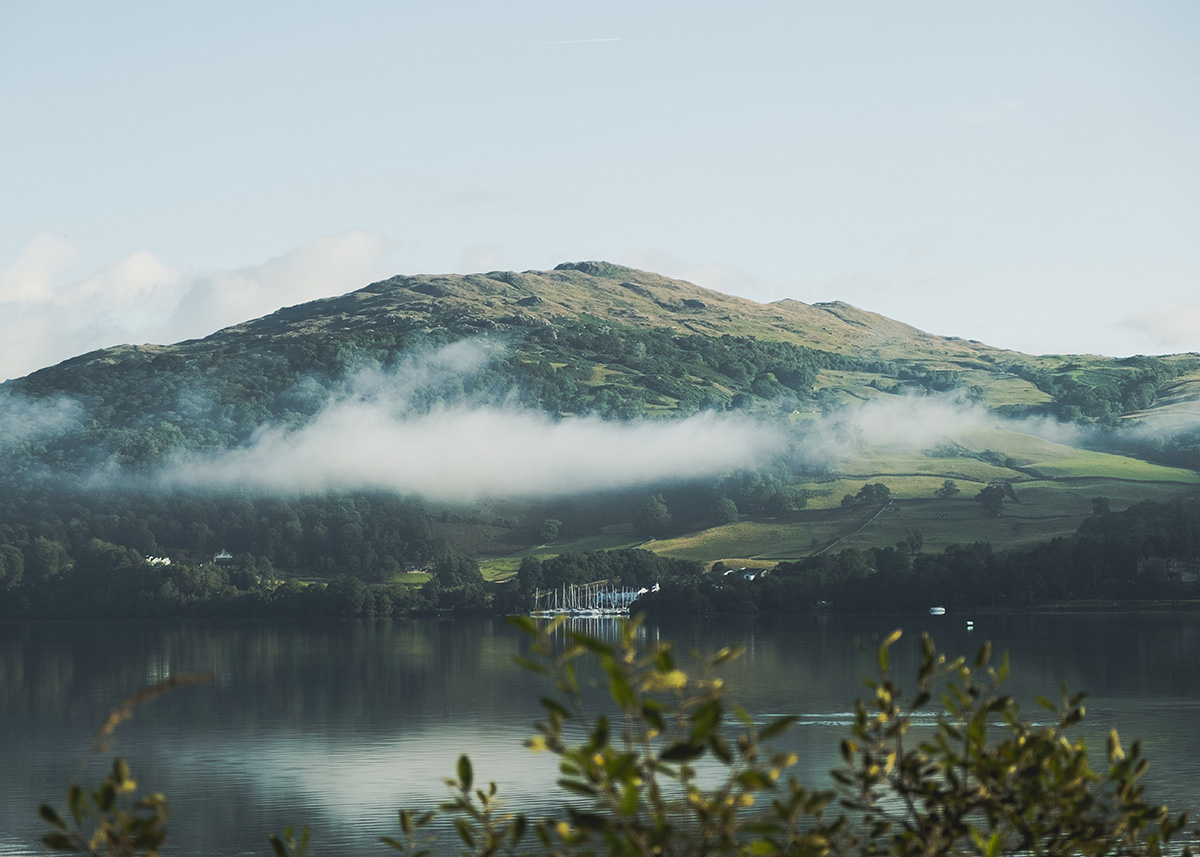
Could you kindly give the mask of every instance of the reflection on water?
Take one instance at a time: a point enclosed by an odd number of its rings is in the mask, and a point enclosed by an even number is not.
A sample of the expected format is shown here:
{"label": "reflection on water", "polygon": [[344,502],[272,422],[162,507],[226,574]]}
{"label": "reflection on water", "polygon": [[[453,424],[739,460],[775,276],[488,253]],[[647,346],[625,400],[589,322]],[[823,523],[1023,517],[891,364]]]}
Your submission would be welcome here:
{"label": "reflection on water", "polygon": [[[9,770],[0,785],[0,856],[38,852],[37,803],[58,801],[83,762],[93,781],[110,762],[88,755],[94,730],[119,700],[147,685],[181,672],[212,671],[216,684],[182,688],[138,709],[133,720],[118,728],[116,751],[128,757],[141,783],[167,794],[172,804],[170,852],[179,855],[269,854],[266,833],[305,824],[313,827],[314,854],[386,853],[376,838],[394,832],[396,807],[432,806],[446,796],[441,781],[464,749],[473,756],[478,778],[496,780],[513,805],[544,808],[552,798],[553,758],[523,749],[548,682],[513,665],[512,655],[528,655],[528,640],[501,620],[459,620],[362,623],[20,624],[0,624],[0,748]],[[783,620],[673,621],[645,627],[646,639],[674,639],[680,651],[712,652],[726,644],[744,643],[747,655],[724,671],[736,697],[763,718],[790,712],[803,715],[787,744],[801,755],[801,776],[824,784],[873,663],[873,644],[898,624],[908,631],[892,658],[899,678],[914,674],[921,630],[932,630],[941,650],[971,655],[986,638],[1011,655],[1015,673],[1009,688],[1035,720],[1034,695],[1056,697],[1059,684],[1090,691],[1087,732],[1098,751],[1109,727],[1143,739],[1151,764],[1149,792],[1178,810],[1200,810],[1200,616],[1192,614],[979,617],[972,632],[955,616],[884,618],[807,617]],[[616,640],[613,620],[589,618],[575,626],[594,636]]]}

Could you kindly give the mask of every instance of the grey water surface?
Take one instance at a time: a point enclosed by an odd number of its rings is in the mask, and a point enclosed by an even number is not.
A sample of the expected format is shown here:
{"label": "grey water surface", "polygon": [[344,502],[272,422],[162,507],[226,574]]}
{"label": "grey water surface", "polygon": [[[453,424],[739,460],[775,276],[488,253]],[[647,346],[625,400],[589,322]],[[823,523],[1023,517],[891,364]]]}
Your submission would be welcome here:
{"label": "grey water surface", "polygon": [[[60,806],[69,781],[97,782],[116,754],[128,759],[141,786],[168,795],[172,815],[166,855],[270,855],[267,835],[290,825],[311,827],[313,856],[391,854],[378,837],[397,834],[396,808],[433,808],[447,793],[441,778],[452,775],[458,754],[470,753],[479,781],[495,780],[512,807],[548,811],[556,803],[554,759],[521,746],[542,710],[537,699],[550,690],[546,679],[514,665],[513,655],[528,655],[528,641],[502,619],[457,619],[371,622],[0,623],[0,856],[42,853],[37,806],[45,801]],[[985,640],[1011,657],[1013,675],[1007,687],[1033,721],[1047,718],[1032,702],[1037,694],[1057,699],[1060,684],[1089,692],[1084,730],[1099,762],[1108,730],[1115,726],[1126,741],[1139,737],[1152,764],[1146,780],[1151,798],[1200,817],[1200,615],[1195,612],[978,616],[969,630],[964,616],[820,617],[673,620],[645,625],[646,639],[673,639],[681,653],[744,643],[746,655],[723,671],[734,697],[757,715],[799,714],[802,722],[785,740],[801,756],[800,776],[825,786],[865,677],[873,671],[875,642],[899,626],[906,631],[893,656],[902,686],[915,671],[920,633],[929,630],[942,652],[972,655]],[[92,753],[95,731],[121,699],[168,676],[212,671],[213,684],[181,687],[138,707],[105,754]],[[597,635],[613,634],[612,620],[589,620],[579,627]]]}

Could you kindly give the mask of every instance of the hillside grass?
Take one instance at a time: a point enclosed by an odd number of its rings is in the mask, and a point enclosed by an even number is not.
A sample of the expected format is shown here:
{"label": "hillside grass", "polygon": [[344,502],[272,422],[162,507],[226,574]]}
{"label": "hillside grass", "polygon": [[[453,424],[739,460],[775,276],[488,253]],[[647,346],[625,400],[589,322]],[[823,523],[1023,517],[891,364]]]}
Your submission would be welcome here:
{"label": "hillside grass", "polygon": [[[483,561],[486,578],[500,580],[512,575],[525,555],[544,559],[566,552],[641,547],[662,555],[709,564],[720,560],[731,566],[764,567],[809,556],[820,551],[893,546],[914,530],[921,532],[924,551],[939,552],[951,545],[987,540],[998,550],[1026,548],[1056,537],[1071,535],[1092,512],[1092,499],[1106,496],[1115,511],[1144,500],[1163,501],[1200,492],[1200,473],[1151,463],[1126,456],[1084,450],[1018,432],[992,428],[959,438],[982,450],[1017,459],[1016,470],[969,457],[971,450],[947,456],[930,451],[888,455],[881,452],[862,453],[842,464],[859,470],[799,485],[808,497],[805,509],[777,517],[745,516],[739,521],[665,539],[642,541],[625,525]],[[1011,482],[1019,502],[1007,502],[1000,517],[988,518],[974,496],[993,479]],[[841,507],[842,498],[878,481],[890,489],[894,502],[887,507]],[[955,482],[961,493],[945,500],[933,496],[948,478]]]}
{"label": "hillside grass", "polygon": [[1200,484],[1200,474],[1186,469],[1156,464],[1125,456],[1087,450],[1075,449],[1068,454],[1050,460],[1030,462],[1029,467],[1047,477],[1058,478],[1100,477],[1110,479],[1119,479],[1149,482],[1163,482],[1193,485]]}
{"label": "hillside grass", "polygon": [[859,549],[893,546],[914,530],[921,532],[926,552],[940,552],[950,545],[986,541],[998,550],[1026,548],[1053,538],[1072,535],[1092,512],[1092,498],[1105,496],[1117,511],[1144,500],[1165,501],[1181,496],[1179,483],[1125,481],[1101,478],[1025,482],[1014,485],[1019,502],[1006,504],[999,518],[986,517],[970,489],[951,499],[898,499],[886,508],[807,510],[778,518],[749,519],[669,539],[646,542],[643,547],[662,555],[711,563],[719,560],[731,565],[759,565],[802,558],[824,550]]}
{"label": "hillside grass", "polygon": [[[1092,512],[1092,499],[1106,496],[1115,511],[1144,500],[1164,501],[1200,490],[1200,473],[1151,463],[1130,457],[1080,449],[1019,432],[998,428],[974,430],[957,438],[964,453],[944,456],[931,452],[888,455],[881,452],[861,453],[842,466],[856,465],[860,471],[801,485],[809,497],[805,510],[778,518],[753,518],[644,545],[655,553],[709,563],[720,560],[733,566],[796,559],[821,551],[892,546],[914,529],[922,534],[925,550],[939,552],[952,544],[988,541],[998,550],[1028,547],[1053,538],[1071,535]],[[1011,482],[1019,501],[1006,503],[1000,518],[987,518],[973,496],[993,479]],[[885,509],[842,508],[842,498],[873,482],[888,486],[895,501]],[[985,450],[1016,459],[1013,469],[972,458],[965,442],[978,452]],[[950,499],[936,499],[933,494],[948,479],[954,480],[961,493]]]}

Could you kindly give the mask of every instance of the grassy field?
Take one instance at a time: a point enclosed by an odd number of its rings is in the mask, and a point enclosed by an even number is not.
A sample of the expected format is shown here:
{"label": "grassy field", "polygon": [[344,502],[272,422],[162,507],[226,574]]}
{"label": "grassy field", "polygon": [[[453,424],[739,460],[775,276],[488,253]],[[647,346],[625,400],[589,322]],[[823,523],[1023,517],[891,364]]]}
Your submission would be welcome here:
{"label": "grassy field", "polygon": [[[951,544],[989,541],[998,549],[1028,547],[1055,537],[1071,535],[1092,511],[1092,498],[1107,496],[1116,511],[1143,500],[1166,500],[1188,493],[1195,495],[1200,491],[1183,492],[1179,483],[1141,482],[1093,477],[1073,479],[1032,481],[1014,485],[1019,502],[1006,504],[1000,518],[986,518],[971,489],[947,501],[932,498],[896,500],[867,523],[863,511],[842,509],[808,510],[779,518],[745,520],[673,538],[645,543],[645,547],[659,554],[710,563],[720,559],[731,565],[771,564],[778,561],[799,559],[822,550],[883,547],[896,544],[914,529],[921,533],[926,551],[940,552]],[[892,482],[881,474],[878,481]]]}
{"label": "grassy field", "polygon": [[[805,509],[777,517],[753,516],[731,523],[660,540],[641,542],[628,526],[611,528],[602,533],[537,547],[484,561],[485,575],[494,580],[513,574],[524,556],[549,557],[565,552],[641,546],[658,554],[710,564],[719,560],[734,566],[760,567],[808,556],[820,551],[893,546],[915,530],[921,533],[924,551],[940,552],[951,544],[988,541],[998,550],[1027,547],[1056,537],[1071,535],[1092,512],[1092,499],[1106,496],[1115,511],[1144,500],[1165,501],[1176,497],[1200,495],[1200,473],[1125,456],[1081,449],[1013,429],[1012,424],[975,424],[915,444],[885,443],[860,448],[837,463],[837,474],[799,485],[808,498]],[[1011,483],[1018,501],[1006,503],[1000,517],[987,517],[974,496],[991,481]],[[889,488],[894,502],[885,508],[841,507],[842,498],[869,483],[882,483]],[[934,494],[948,478],[955,482],[961,493],[939,500]]]}
{"label": "grassy field", "polygon": [[1153,482],[1163,482],[1190,485],[1200,484],[1200,475],[1193,471],[1155,464],[1124,456],[1085,450],[1071,450],[1070,454],[1045,461],[1033,461],[1029,467],[1050,478],[1073,478],[1086,477]]}

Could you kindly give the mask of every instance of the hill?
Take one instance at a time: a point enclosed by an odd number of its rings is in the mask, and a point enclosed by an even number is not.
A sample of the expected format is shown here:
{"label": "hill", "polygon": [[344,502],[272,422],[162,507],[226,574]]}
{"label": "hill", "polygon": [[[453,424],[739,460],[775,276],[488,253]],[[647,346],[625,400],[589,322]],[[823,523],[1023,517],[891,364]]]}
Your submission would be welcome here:
{"label": "hill", "polygon": [[[389,579],[450,552],[489,557],[497,574],[513,570],[522,557],[642,543],[668,557],[765,565],[847,546],[886,545],[917,537],[932,549],[977,540],[1018,547],[1075,531],[1101,496],[1115,507],[1197,493],[1200,461],[1200,355],[1118,358],[1089,355],[1028,355],[924,331],[846,304],[758,303],[606,262],[582,262],[543,271],[393,277],[340,297],[309,302],[184,343],[104,348],[0,385],[0,545],[10,546],[8,566],[46,577],[80,562],[93,542],[197,564],[226,550],[243,566],[296,576]],[[1005,486],[998,514],[986,514],[974,498],[992,486]],[[884,485],[885,501],[862,489]]]}

